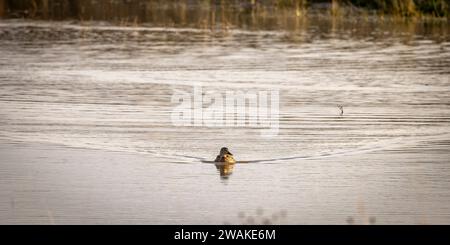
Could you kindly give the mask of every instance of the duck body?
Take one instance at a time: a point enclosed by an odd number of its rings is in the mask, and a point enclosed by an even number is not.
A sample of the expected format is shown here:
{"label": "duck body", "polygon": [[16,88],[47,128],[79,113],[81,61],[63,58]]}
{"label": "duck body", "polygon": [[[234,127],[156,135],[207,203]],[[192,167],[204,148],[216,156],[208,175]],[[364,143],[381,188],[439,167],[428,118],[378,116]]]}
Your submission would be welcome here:
{"label": "duck body", "polygon": [[222,163],[232,164],[236,163],[236,162],[231,152],[225,147],[224,147],[220,149],[220,154],[216,156],[215,162]]}

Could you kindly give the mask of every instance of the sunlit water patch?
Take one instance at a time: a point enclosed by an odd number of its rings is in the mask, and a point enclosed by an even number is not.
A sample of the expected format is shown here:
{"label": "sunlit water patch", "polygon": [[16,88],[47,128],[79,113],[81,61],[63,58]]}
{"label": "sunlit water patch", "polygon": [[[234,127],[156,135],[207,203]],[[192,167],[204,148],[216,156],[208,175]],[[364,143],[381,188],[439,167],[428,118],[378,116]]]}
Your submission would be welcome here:
{"label": "sunlit water patch", "polygon": [[[420,141],[420,137],[448,137],[449,103],[450,44],[419,40],[408,46],[394,39],[383,42],[372,42],[336,39],[324,39],[291,43],[283,40],[283,32],[254,32],[242,31],[214,32],[191,29],[173,29],[102,26],[85,27],[72,24],[31,24],[20,22],[2,24],[1,39],[1,131],[3,136],[29,141],[45,141],[70,145],[164,155],[168,157],[185,156],[211,159],[221,146],[229,146],[243,160],[278,159],[300,156],[319,156],[361,148],[365,149],[374,144],[398,146],[403,142]],[[193,91],[193,85],[201,85],[204,90],[222,94],[226,91],[256,91],[274,89],[280,89],[279,135],[271,138],[260,137],[259,129],[245,127],[219,128],[173,126],[170,115],[176,105],[170,101],[175,90]],[[344,106],[344,114],[340,115],[338,105]]]}

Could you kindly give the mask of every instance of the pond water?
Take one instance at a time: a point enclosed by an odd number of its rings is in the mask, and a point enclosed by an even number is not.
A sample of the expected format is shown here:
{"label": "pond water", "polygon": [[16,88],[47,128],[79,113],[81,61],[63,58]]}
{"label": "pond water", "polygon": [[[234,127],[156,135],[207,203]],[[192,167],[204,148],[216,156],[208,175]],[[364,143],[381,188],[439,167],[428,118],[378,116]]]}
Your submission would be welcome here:
{"label": "pond water", "polygon": [[[81,223],[198,224],[247,223],[314,224],[372,223],[381,224],[441,224],[450,222],[450,41],[448,24],[395,26],[370,24],[325,25],[320,21],[295,30],[209,29],[180,27],[168,28],[147,25],[123,26],[94,22],[1,20],[0,29],[0,223],[49,223],[64,224]],[[276,118],[277,135],[262,137],[260,127],[209,127],[205,125],[181,126],[173,124],[174,94],[178,91],[193,95],[195,87],[201,87],[203,92],[225,96],[227,91],[238,92],[277,91],[279,95],[279,112]],[[211,163],[222,146],[227,146],[239,162],[232,168],[224,169]]]}

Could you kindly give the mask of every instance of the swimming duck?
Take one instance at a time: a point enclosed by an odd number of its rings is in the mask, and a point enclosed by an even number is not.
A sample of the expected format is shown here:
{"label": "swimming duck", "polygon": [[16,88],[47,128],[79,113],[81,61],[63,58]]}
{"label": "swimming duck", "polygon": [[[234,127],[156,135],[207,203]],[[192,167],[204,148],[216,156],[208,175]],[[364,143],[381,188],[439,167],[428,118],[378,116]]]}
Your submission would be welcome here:
{"label": "swimming duck", "polygon": [[224,147],[222,147],[220,151],[220,154],[216,156],[215,162],[220,162],[225,163],[232,164],[236,163],[235,158],[234,160],[233,156],[231,152],[229,152],[228,148]]}

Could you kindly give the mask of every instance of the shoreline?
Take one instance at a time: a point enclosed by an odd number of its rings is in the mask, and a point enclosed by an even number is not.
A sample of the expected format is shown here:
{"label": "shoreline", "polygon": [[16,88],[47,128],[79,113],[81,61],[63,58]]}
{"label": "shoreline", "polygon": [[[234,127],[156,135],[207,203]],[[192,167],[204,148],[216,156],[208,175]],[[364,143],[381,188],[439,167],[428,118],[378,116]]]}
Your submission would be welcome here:
{"label": "shoreline", "polygon": [[[188,2],[182,1],[163,2],[155,1],[132,1],[125,3],[106,3],[96,4],[85,1],[78,3],[66,0],[60,0],[44,4],[36,4],[26,0],[18,1],[13,3],[4,0],[0,2],[0,18],[11,19],[51,20],[100,21],[106,21],[121,25],[127,25],[138,26],[145,23],[162,24],[166,26],[195,26],[211,28],[217,26],[224,29],[242,27],[260,28],[281,21],[284,25],[289,26],[296,22],[304,22],[305,19],[326,18],[334,21],[357,20],[371,22],[450,22],[450,7],[444,0],[435,0],[432,5],[419,1],[406,0],[393,3],[366,3],[358,1],[308,1],[302,0],[288,1],[272,0],[263,2],[257,1],[227,1],[214,4],[209,2],[199,1]],[[99,15],[99,9],[108,10]]]}

